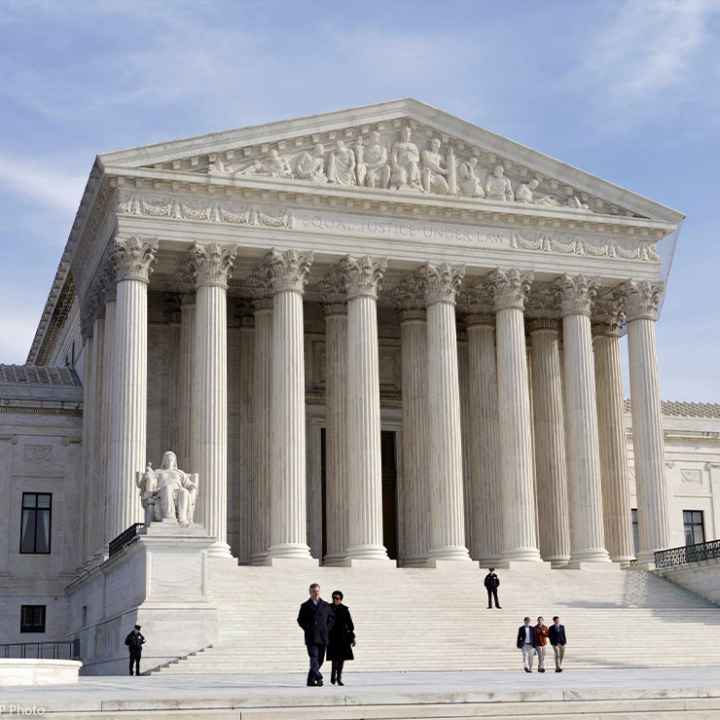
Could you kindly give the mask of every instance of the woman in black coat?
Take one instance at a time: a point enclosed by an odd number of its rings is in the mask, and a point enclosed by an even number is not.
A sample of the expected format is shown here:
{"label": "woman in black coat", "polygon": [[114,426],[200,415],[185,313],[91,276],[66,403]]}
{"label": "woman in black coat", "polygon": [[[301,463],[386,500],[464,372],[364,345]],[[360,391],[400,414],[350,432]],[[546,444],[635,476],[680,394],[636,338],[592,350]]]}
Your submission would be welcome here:
{"label": "woman in black coat", "polygon": [[345,660],[354,660],[352,648],[355,644],[354,624],[348,607],[343,604],[343,593],[337,590],[332,593],[333,603],[332,607],[335,615],[335,621],[330,631],[329,643],[327,649],[327,658],[332,661],[331,683],[343,686],[342,677],[342,672]]}

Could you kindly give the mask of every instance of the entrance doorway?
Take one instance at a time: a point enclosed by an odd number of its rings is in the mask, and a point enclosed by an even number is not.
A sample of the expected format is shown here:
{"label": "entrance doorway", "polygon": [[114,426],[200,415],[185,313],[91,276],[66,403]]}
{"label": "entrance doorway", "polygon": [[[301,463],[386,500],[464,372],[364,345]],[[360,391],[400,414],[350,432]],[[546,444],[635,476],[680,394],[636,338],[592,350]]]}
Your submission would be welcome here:
{"label": "entrance doorway", "polygon": [[[396,433],[392,431],[382,431],[381,436],[382,494],[383,532],[383,542],[391,559],[397,559],[398,549],[398,521],[397,480]],[[327,550],[327,506],[326,485],[327,481],[326,462],[326,433],[324,427],[321,431],[321,459],[322,509],[322,550],[324,558]]]}

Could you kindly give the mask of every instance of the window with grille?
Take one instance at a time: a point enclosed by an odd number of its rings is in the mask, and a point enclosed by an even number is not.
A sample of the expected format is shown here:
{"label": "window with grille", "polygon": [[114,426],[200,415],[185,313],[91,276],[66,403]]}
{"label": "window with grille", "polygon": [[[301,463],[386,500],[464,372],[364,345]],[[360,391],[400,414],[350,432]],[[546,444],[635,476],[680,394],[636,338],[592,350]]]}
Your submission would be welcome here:
{"label": "window with grille", "polygon": [[686,545],[691,545],[705,542],[704,520],[704,515],[703,511],[695,510],[683,510],[683,520]]}
{"label": "window with grille", "polygon": [[46,629],[46,605],[21,605],[21,633],[44,633]]}
{"label": "window with grille", "polygon": [[634,549],[635,555],[637,556],[639,552],[640,546],[639,523],[638,520],[638,509],[631,509],[631,516],[632,530]]}
{"label": "window with grille", "polygon": [[20,553],[27,554],[49,554],[51,550],[51,529],[52,497],[51,493],[32,493],[28,492],[22,494],[22,506],[20,548]]}

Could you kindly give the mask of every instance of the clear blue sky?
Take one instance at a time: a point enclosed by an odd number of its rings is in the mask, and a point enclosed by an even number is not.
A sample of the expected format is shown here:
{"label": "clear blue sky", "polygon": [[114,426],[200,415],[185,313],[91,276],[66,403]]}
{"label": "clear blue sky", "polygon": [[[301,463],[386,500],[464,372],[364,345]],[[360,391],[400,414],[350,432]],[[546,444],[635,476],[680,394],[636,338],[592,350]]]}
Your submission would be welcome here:
{"label": "clear blue sky", "polygon": [[720,402],[720,333],[717,323],[720,275],[720,0],[517,0],[511,4],[486,1],[285,2],[112,0],[80,1],[0,0],[0,363],[24,361],[95,153],[274,120],[409,96],[431,104],[684,212],[688,217],[682,229],[658,334],[663,396],[668,399]]}

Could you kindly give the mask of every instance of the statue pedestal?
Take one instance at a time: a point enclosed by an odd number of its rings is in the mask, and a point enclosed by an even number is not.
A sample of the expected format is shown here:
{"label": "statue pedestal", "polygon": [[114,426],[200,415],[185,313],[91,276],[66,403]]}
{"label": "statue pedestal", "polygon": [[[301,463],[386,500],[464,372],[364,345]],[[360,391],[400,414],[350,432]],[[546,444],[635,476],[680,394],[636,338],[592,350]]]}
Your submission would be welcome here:
{"label": "statue pedestal", "polygon": [[144,647],[141,669],[145,671],[213,644],[217,636],[217,612],[207,595],[208,551],[216,541],[200,526],[181,527],[174,519],[155,523],[140,531],[135,540],[89,573],[73,582],[68,588],[71,611],[70,638],[80,638],[84,674],[127,674],[127,649],[124,644],[125,637],[135,624],[140,624],[147,641]]}

